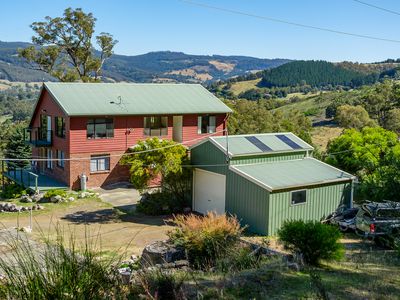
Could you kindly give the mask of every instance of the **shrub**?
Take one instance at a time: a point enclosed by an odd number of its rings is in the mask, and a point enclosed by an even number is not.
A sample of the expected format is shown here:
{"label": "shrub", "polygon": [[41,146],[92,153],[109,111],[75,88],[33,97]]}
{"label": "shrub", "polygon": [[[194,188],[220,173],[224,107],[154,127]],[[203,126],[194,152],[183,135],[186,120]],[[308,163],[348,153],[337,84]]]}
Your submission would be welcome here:
{"label": "shrub", "polygon": [[6,185],[4,189],[0,195],[2,199],[11,199],[20,198],[22,195],[27,194],[27,191],[21,186],[17,184],[8,184],[10,185]]}
{"label": "shrub", "polygon": [[149,269],[138,272],[133,283],[131,287],[130,296],[135,299],[158,299],[163,300],[186,299],[183,292],[182,287],[188,273],[179,273],[168,270],[163,270],[159,268]]}
{"label": "shrub", "polygon": [[52,190],[48,190],[44,195],[43,197],[49,199],[55,196],[59,196],[63,197],[63,198],[67,196],[67,192],[65,190],[53,189]]}
{"label": "shrub", "polygon": [[283,244],[286,249],[296,254],[301,254],[305,263],[312,265],[318,265],[321,259],[330,260],[338,260],[342,258],[344,253],[343,247],[344,246],[337,241],[342,237],[340,231],[335,227],[317,222],[311,221],[305,222],[301,220],[297,221],[286,221],[278,232],[279,239]]}
{"label": "shrub", "polygon": [[187,252],[189,260],[193,266],[201,268],[214,266],[217,258],[222,258],[234,248],[243,230],[240,226],[240,224],[236,217],[230,217],[225,215],[219,215],[209,212],[204,217],[191,214],[186,216],[182,215],[176,216],[170,221],[178,227],[168,233],[169,238],[175,245],[184,247]]}
{"label": "shrub", "polygon": [[158,193],[146,194],[142,198],[137,205],[136,210],[138,212],[143,213],[147,215],[162,215],[182,212],[184,207],[187,205],[180,200],[175,197],[172,193],[164,192],[156,192]]}
{"label": "shrub", "polygon": [[105,259],[95,249],[95,244],[90,240],[86,239],[83,246],[78,248],[72,236],[68,242],[64,240],[62,232],[58,230],[56,241],[45,240],[43,247],[36,246],[25,237],[10,235],[8,243],[13,250],[10,254],[0,256],[0,272],[5,275],[0,292],[0,299],[115,299],[121,291],[119,278],[113,271],[113,266],[118,265],[118,260],[111,258]]}

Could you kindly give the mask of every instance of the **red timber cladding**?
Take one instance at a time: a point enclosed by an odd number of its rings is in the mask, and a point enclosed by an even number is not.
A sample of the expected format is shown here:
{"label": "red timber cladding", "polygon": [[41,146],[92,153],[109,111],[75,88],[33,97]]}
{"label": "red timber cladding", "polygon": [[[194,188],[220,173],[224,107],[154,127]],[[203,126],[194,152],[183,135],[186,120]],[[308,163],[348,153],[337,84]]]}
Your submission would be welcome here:
{"label": "red timber cladding", "polygon": [[[116,116],[114,119],[114,137],[107,139],[87,139],[86,134],[86,124],[88,119],[94,117],[71,117],[70,122],[70,157],[84,159],[76,161],[71,161],[70,174],[69,178],[72,188],[79,188],[79,176],[84,172],[88,177],[87,187],[97,187],[121,181],[129,181],[129,172],[127,167],[118,164],[121,155],[126,152],[128,148],[136,144],[139,140],[143,140],[147,138],[144,134],[144,116]],[[197,121],[198,115],[183,115],[183,130],[182,137],[184,141],[186,146],[192,145],[198,142],[203,138],[207,137],[207,134],[198,134]],[[105,155],[110,154],[110,172],[90,173],[89,159],[92,154],[103,154]],[[226,114],[221,115],[217,115],[216,121],[217,133],[214,135],[222,135],[225,128],[225,122]],[[168,135],[162,138],[172,139],[173,129],[173,116],[169,116],[168,125]],[[105,116],[97,116],[100,118]]]}
{"label": "red timber cladding", "polygon": [[[65,114],[59,105],[55,102],[47,91],[48,90],[43,89],[37,106],[36,107],[31,124],[31,127],[40,127],[40,115],[42,114],[47,116],[51,116],[52,133],[53,145],[47,149],[51,149],[53,158],[56,158],[56,150],[62,150],[65,154],[65,158],[69,158],[69,149],[68,145],[69,137],[69,130],[70,126],[69,119]],[[68,176],[69,178],[69,165],[66,160],[64,168],[58,167],[56,161],[53,162],[53,169],[46,168],[46,161],[38,161],[36,167],[43,171],[45,175],[48,175],[68,185],[69,185]],[[55,117],[63,117],[65,120],[66,137],[64,138],[57,137],[55,134]],[[33,147],[32,152],[33,158],[46,158],[45,148],[41,148]]]}

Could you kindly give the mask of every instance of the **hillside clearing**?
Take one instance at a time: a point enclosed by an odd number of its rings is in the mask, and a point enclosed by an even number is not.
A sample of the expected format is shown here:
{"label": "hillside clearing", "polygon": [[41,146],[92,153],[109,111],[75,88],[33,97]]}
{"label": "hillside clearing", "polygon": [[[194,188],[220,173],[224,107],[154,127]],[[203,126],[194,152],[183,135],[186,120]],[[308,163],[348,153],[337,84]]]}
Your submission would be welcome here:
{"label": "hillside clearing", "polygon": [[241,93],[246,91],[250,89],[258,89],[257,84],[260,82],[261,78],[257,79],[245,81],[242,81],[233,83],[230,89],[234,94],[234,95],[238,96]]}
{"label": "hillside clearing", "polygon": [[335,138],[336,138],[343,132],[344,128],[335,126],[315,126],[317,127],[313,127],[311,134],[312,143],[316,146],[317,146],[319,150],[326,151],[327,146],[329,142],[330,141]]}

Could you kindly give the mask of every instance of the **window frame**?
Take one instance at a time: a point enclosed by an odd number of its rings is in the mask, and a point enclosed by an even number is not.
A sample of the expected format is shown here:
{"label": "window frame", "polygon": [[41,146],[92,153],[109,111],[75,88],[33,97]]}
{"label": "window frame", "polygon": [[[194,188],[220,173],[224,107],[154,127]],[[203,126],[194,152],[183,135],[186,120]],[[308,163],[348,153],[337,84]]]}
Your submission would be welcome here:
{"label": "window frame", "polygon": [[[65,122],[65,118],[61,116],[56,116],[54,117],[55,129],[55,135],[60,138],[65,138],[66,136]],[[61,128],[59,128],[58,120],[61,119],[62,121]],[[60,135],[59,133],[60,130]]]}
{"label": "window frame", "polygon": [[[114,118],[109,118],[105,117],[101,118],[97,117],[98,118],[88,118],[86,124],[86,137],[88,140],[105,139],[110,139],[114,138]],[[105,136],[103,137],[97,137],[96,134],[96,126],[105,125]],[[90,124],[91,125],[93,126],[93,132],[92,136],[89,136],[88,129]],[[104,120],[104,122],[96,122],[96,120]],[[109,125],[110,123],[112,128],[107,128],[108,123]],[[111,134],[108,133],[112,132],[111,133]]]}
{"label": "window frame", "polygon": [[[64,169],[65,167],[65,152],[61,150],[57,149],[56,152],[56,156],[57,160],[56,164],[58,168]],[[61,159],[59,156],[60,152],[61,153],[63,154]]]}
{"label": "window frame", "polygon": [[[169,116],[156,115],[154,116],[145,116],[143,120],[143,132],[144,136],[154,137],[158,137],[167,136],[168,134],[169,120]],[[152,129],[152,125],[157,124],[155,123],[159,123],[159,127],[155,127],[155,125]],[[157,119],[156,118],[160,120],[157,122],[154,122],[156,121],[151,119]],[[162,127],[164,122],[166,127]],[[150,125],[150,127],[146,126]]]}
{"label": "window frame", "polygon": [[[306,189],[302,189],[298,190],[295,190],[290,192],[290,205],[292,206],[303,205],[307,203],[308,194],[308,190]],[[305,192],[305,197],[304,202],[294,203],[293,199],[293,195],[294,193],[298,193],[301,192]]]}
{"label": "window frame", "polygon": [[[200,115],[198,116],[197,133],[200,134],[211,134],[216,133],[216,129],[217,127],[216,122],[217,124],[217,119],[216,115]],[[207,118],[206,125],[205,123],[202,119]],[[205,125],[205,132],[203,132],[203,125]],[[213,120],[214,125],[210,124],[212,123],[211,120]],[[213,131],[209,129],[213,127]]]}
{"label": "window frame", "polygon": [[52,149],[47,148],[46,151],[46,168],[50,170],[53,170],[54,166],[53,163],[53,153]]}
{"label": "window frame", "polygon": [[[89,167],[90,169],[90,173],[106,173],[110,172],[111,168],[110,165],[111,163],[110,154],[94,154],[90,156],[90,163]],[[104,164],[105,168],[103,169],[99,169],[99,161],[101,160],[104,159]],[[96,162],[96,170],[93,170],[92,167],[93,160],[97,161]]]}

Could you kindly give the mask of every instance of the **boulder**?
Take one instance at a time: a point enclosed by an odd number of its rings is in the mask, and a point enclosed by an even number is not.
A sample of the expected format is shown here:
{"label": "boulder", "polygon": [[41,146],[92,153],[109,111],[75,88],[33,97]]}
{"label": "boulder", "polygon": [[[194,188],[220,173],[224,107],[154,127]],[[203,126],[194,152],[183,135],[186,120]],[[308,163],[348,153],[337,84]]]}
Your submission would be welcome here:
{"label": "boulder", "polygon": [[36,193],[30,198],[34,201],[32,202],[37,202],[41,200],[43,197],[43,195],[39,193]]}
{"label": "boulder", "polygon": [[143,251],[142,256],[142,261],[141,259],[142,264],[152,266],[152,265],[168,263],[174,262],[178,260],[182,260],[185,259],[185,252],[183,248],[179,248],[172,245],[166,241],[157,241],[153,243],[146,246]]}
{"label": "boulder", "polygon": [[33,202],[33,201],[29,195],[22,195],[20,201],[24,203],[29,203]]}
{"label": "boulder", "polygon": [[71,202],[75,200],[75,198],[73,197],[69,197],[68,200],[69,201]]}
{"label": "boulder", "polygon": [[53,195],[50,199],[51,202],[54,203],[58,203],[63,201],[64,200],[62,196],[58,195],[54,196]]}

